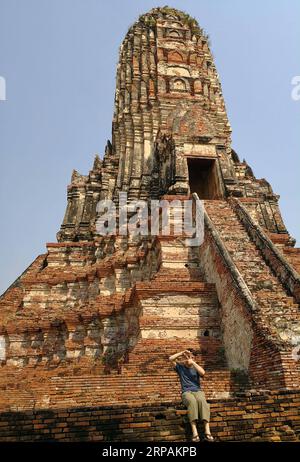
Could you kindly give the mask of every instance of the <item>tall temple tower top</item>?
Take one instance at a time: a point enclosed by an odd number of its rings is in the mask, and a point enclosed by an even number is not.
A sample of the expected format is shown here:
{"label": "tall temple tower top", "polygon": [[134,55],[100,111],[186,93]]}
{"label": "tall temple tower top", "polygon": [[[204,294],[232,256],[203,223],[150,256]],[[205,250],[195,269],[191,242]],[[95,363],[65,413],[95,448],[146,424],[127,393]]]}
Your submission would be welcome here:
{"label": "tall temple tower top", "polygon": [[174,171],[170,171],[166,181],[165,190],[176,182],[175,190],[187,193],[188,186],[186,181],[187,175],[186,166],[182,161],[187,155],[216,157],[219,151],[224,163],[226,163],[226,156],[230,155],[230,127],[227,117],[219,79],[208,44],[208,38],[195,20],[185,13],[166,7],[154,9],[142,16],[129,30],[120,48],[120,55],[117,73],[112,149],[118,160],[119,165],[116,189],[128,190],[133,195],[146,195],[151,191],[150,181],[156,159],[155,145],[163,137],[172,137],[175,145],[176,158]]}
{"label": "tall temple tower top", "polygon": [[208,37],[195,20],[186,13],[167,7],[153,9],[139,18],[128,31],[120,48],[117,70],[116,87],[112,128],[112,140],[107,142],[103,161],[96,157],[93,168],[87,176],[73,172],[71,184],[68,188],[68,206],[58,237],[58,241],[73,240],[91,240],[95,239],[96,206],[100,198],[118,200],[118,192],[126,190],[129,199],[157,199],[165,194],[184,195],[196,192],[201,199],[222,199],[229,196],[256,198],[255,214],[259,223],[271,232],[287,233],[278,208],[278,197],[274,194],[270,185],[265,179],[256,179],[246,161],[240,162],[238,155],[231,149],[231,129],[227,116],[221,86],[210,49]]}

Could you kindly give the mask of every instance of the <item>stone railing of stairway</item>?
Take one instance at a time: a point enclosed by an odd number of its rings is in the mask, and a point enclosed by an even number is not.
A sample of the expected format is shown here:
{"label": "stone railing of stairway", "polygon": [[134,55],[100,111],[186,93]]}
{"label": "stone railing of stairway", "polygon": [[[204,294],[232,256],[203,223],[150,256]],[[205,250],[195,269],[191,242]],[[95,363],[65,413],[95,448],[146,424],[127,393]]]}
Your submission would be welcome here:
{"label": "stone railing of stairway", "polygon": [[[223,324],[223,339],[229,368],[248,371],[250,362],[251,348],[253,337],[253,314],[257,309],[256,304],[244,280],[232,259],[217,230],[204,208],[204,217],[205,231],[208,237],[199,248],[200,258],[208,282],[214,283],[217,291],[219,301],[222,307],[222,318],[227,320]],[[195,201],[200,199],[195,192],[192,197]],[[236,310],[231,310],[234,304]]]}
{"label": "stone railing of stairway", "polygon": [[263,230],[260,225],[254,222],[254,221],[245,208],[236,198],[230,198],[230,203],[252,239],[255,243],[262,253],[267,263],[274,272],[281,282],[295,299],[296,303],[300,303],[300,276],[293,268],[281,252],[276,247]]}

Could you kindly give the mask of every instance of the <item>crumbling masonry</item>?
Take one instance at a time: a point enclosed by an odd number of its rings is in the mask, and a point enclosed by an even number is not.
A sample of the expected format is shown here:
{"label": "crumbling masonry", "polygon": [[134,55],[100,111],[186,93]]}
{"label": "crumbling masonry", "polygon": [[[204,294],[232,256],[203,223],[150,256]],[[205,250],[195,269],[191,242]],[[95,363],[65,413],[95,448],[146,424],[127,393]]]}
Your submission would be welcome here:
{"label": "crumbling masonry", "polygon": [[[191,347],[198,351],[197,360],[206,370],[203,386],[212,409],[212,433],[219,440],[299,440],[300,385],[297,346],[300,342],[300,251],[284,225],[278,205],[278,197],[265,179],[257,179],[246,161],[241,162],[231,146],[231,132],[220,85],[207,37],[194,19],[182,12],[167,7],[154,9],[142,16],[129,30],[120,48],[111,141],[107,143],[103,159],[96,157],[91,172],[86,176],[74,171],[69,188],[66,213],[55,243],[47,243],[47,253],[39,256],[0,298],[1,386],[0,441],[22,440],[183,441],[189,438],[189,430],[181,400],[178,378],[167,359],[170,354]],[[186,247],[181,239],[170,232],[168,236],[100,236],[95,228],[99,215],[96,208],[99,199],[113,199],[117,204],[120,191],[126,191],[129,199],[203,199],[205,207],[205,240],[199,247]]]}

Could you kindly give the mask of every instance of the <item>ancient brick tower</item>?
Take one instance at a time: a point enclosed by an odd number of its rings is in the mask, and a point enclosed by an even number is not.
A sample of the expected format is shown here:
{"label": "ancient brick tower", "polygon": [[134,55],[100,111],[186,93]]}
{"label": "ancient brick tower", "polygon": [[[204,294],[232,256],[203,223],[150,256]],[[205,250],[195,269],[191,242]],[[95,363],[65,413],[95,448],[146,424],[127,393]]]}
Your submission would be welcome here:
{"label": "ancient brick tower", "polygon": [[[231,148],[230,130],[219,80],[206,36],[195,21],[185,13],[165,7],[154,9],[142,16],[129,30],[120,49],[111,142],[107,144],[103,161],[97,157],[87,177],[74,171],[68,191],[68,205],[56,243],[47,244],[47,253],[39,256],[2,296],[0,302],[1,377],[0,440],[157,440],[182,441],[189,438],[177,377],[167,358],[171,354],[190,346],[198,351],[197,361],[206,369],[203,387],[211,404],[213,434],[221,440],[299,440],[299,415],[300,389],[297,347],[299,343],[300,255],[282,220],[276,195],[267,181],[255,177],[250,167]],[[205,239],[201,246],[186,247],[178,236],[100,236],[97,232],[97,204],[100,199],[113,199],[117,204],[119,191],[128,192],[128,199],[203,199],[205,206]]]}

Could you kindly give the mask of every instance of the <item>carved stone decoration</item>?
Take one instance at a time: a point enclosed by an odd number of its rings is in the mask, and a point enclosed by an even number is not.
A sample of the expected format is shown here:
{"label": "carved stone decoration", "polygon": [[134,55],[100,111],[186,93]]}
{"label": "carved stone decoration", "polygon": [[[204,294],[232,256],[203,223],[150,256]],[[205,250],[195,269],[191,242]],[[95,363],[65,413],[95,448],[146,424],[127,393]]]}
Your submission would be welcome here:
{"label": "carved stone decoration", "polygon": [[153,172],[152,190],[151,197],[157,196],[158,198],[167,193],[170,187],[175,183],[176,165],[176,159],[175,144],[172,135],[165,133],[163,134],[159,132],[154,146],[154,152],[155,158]]}

